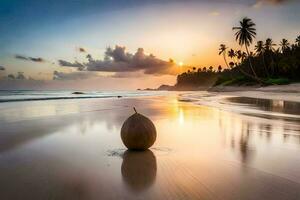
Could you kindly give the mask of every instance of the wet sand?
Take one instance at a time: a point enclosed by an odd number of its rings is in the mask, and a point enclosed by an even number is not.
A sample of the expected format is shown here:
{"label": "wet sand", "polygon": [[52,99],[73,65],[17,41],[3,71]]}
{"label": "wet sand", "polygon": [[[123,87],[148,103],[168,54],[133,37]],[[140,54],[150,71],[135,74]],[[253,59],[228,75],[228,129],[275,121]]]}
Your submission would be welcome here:
{"label": "wet sand", "polygon": [[[300,107],[298,103],[232,98],[222,102],[237,107],[247,107],[247,109],[227,110],[209,105],[197,105],[191,101],[182,101],[182,97],[173,92],[168,96],[113,99],[94,99],[62,100],[4,103],[0,104],[0,198],[5,199],[170,199],[184,199],[267,200],[287,200],[300,199]],[[156,143],[150,150],[143,152],[132,152],[125,149],[120,138],[120,128],[127,117],[133,113],[133,105],[141,113],[151,118],[156,126],[158,135]],[[255,115],[257,109],[264,113]],[[254,112],[247,112],[250,108]]]}
{"label": "wet sand", "polygon": [[283,100],[287,101],[300,102],[300,83],[292,83],[294,84],[282,85],[275,85],[263,87],[255,86],[247,86],[249,87],[241,86],[219,86],[210,88],[209,91],[213,93],[217,93],[223,95],[230,95],[244,97],[257,98],[261,98],[273,100]]}

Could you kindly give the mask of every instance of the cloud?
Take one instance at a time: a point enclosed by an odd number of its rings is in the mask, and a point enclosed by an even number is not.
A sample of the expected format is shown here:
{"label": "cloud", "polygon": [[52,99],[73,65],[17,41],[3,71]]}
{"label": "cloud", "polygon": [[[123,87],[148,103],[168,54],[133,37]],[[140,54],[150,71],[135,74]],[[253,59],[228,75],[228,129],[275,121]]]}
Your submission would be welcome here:
{"label": "cloud", "polygon": [[117,72],[110,76],[110,77],[117,78],[138,78],[143,76],[143,73],[139,71],[137,72]]}
{"label": "cloud", "polygon": [[0,71],[4,71],[5,69],[5,67],[1,66],[0,67]]}
{"label": "cloud", "polygon": [[44,59],[40,57],[28,57],[20,55],[15,55],[15,58],[18,59],[29,61],[38,62],[45,62],[45,59]]}
{"label": "cloud", "polygon": [[165,61],[161,59],[157,58],[153,54],[149,54],[151,55],[145,54],[143,47],[138,49],[135,54],[133,54],[126,52],[126,47],[117,46],[116,45],[114,49],[110,48],[106,48],[105,56],[103,60],[95,60],[91,55],[87,55],[88,62],[86,64],[88,72],[89,71],[115,72],[129,72],[142,71],[146,74],[176,74],[175,65],[173,62]]}
{"label": "cloud", "polygon": [[209,13],[210,15],[215,16],[219,16],[220,14],[221,13],[217,11],[213,11]]}
{"label": "cloud", "polygon": [[269,4],[273,5],[277,5],[292,1],[293,0],[257,0],[255,4],[254,3],[253,7],[258,8],[259,8],[264,5],[268,4],[271,5]]}
{"label": "cloud", "polygon": [[289,1],[291,0],[260,0],[257,2],[261,1],[264,2],[277,4],[282,3]]}
{"label": "cloud", "polygon": [[84,63],[80,63],[76,61],[73,63],[63,60],[59,60],[59,65],[67,67],[74,67],[80,69],[78,70],[93,71],[110,72],[114,72],[118,73],[116,76],[121,76],[119,73],[126,72],[133,72],[142,71],[146,74],[152,74],[159,75],[166,74],[175,75],[177,70],[174,63],[170,58],[170,61],[165,61],[161,59],[157,58],[151,54],[149,55],[145,53],[143,48],[138,49],[135,54],[133,54],[126,52],[126,48],[118,45],[114,48],[110,48],[110,47],[106,49],[104,59],[94,59],[92,55],[88,54],[86,57],[88,61]]}
{"label": "cloud", "polygon": [[28,58],[24,56],[19,55],[15,55],[16,60],[17,59],[28,60]]}
{"label": "cloud", "polygon": [[92,72],[74,72],[68,73],[56,71],[54,71],[53,74],[53,80],[75,80],[86,79],[94,77],[99,77],[98,75]]}
{"label": "cloud", "polygon": [[42,58],[38,57],[39,58],[29,57],[29,60],[36,62],[43,62],[46,61]]}
{"label": "cloud", "polygon": [[10,74],[6,76],[8,77],[3,77],[3,79],[10,80],[27,80],[26,75],[25,77],[24,72],[19,72],[16,74]]}
{"label": "cloud", "polygon": [[86,53],[87,52],[84,48],[80,47],[79,46],[78,51],[82,53]]}
{"label": "cloud", "polygon": [[76,61],[73,63],[63,60],[58,60],[59,65],[65,67],[74,67],[80,69],[78,70],[83,70],[85,66],[82,64]]}

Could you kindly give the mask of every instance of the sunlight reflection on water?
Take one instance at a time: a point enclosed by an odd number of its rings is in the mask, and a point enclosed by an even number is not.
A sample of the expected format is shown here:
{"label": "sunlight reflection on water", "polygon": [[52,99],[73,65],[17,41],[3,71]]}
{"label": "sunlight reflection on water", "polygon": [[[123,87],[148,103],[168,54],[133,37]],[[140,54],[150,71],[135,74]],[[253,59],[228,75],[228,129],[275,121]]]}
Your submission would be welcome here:
{"label": "sunlight reflection on water", "polygon": [[[177,94],[166,97],[160,97],[105,100],[73,100],[41,102],[2,104],[0,116],[1,129],[0,134],[0,184],[3,189],[0,194],[5,199],[17,199],[21,197],[29,199],[44,199],[53,196],[59,199],[96,199],[100,196],[105,199],[184,199],[216,199],[220,197],[224,199],[292,199],[299,196],[300,182],[299,160],[300,146],[300,126],[299,121],[282,118],[263,117],[224,111],[220,109],[178,101]],[[125,119],[133,113],[132,106],[136,106],[139,112],[151,118],[155,123],[158,134],[157,141],[149,151],[140,154],[126,151],[121,141],[119,131]],[[284,102],[271,103],[276,107],[283,107]],[[64,109],[63,115],[55,111]]]}

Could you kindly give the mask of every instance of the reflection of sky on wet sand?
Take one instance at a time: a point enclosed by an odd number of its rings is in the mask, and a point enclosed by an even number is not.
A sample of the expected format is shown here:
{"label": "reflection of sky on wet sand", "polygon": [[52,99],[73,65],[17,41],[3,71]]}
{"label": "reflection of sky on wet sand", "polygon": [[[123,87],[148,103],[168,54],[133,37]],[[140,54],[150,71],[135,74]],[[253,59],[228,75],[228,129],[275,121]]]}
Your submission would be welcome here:
{"label": "reflection of sky on wet sand", "polygon": [[230,100],[228,101],[235,103],[237,103],[250,106],[250,107],[257,108],[261,110],[270,111],[279,113],[292,114],[299,115],[300,113],[299,106],[300,108],[300,103],[298,102],[286,101],[280,100],[262,99],[246,97],[232,97],[227,99]]}
{"label": "reflection of sky on wet sand", "polygon": [[[1,127],[0,134],[0,194],[3,199],[44,199],[48,198],[61,199],[97,199],[101,198],[106,199],[214,199],[292,199],[300,196],[300,172],[298,167],[300,163],[299,155],[300,151],[300,126],[299,121],[284,119],[273,119],[228,112],[205,106],[194,106],[190,103],[179,102],[175,95],[167,97],[153,97],[132,99],[78,100],[1,104],[0,123]],[[119,136],[119,130],[124,120],[132,113],[132,106],[137,106],[138,111],[150,117],[156,125],[158,136],[156,143],[146,156],[142,156],[126,152]],[[120,150],[121,156],[109,156],[108,151]]]}

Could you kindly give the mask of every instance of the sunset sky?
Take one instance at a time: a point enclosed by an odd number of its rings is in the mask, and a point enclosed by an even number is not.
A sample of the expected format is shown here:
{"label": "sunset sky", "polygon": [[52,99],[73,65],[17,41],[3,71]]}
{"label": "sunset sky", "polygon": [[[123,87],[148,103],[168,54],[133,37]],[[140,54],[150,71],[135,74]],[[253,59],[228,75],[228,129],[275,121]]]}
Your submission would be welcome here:
{"label": "sunset sky", "polygon": [[[276,43],[283,38],[287,38],[291,43],[300,33],[300,2],[296,0],[144,0],[113,0],[109,1],[93,0],[1,0],[0,8],[0,89],[22,88],[47,89],[132,89],[150,87],[156,87],[162,84],[174,84],[176,80],[176,74],[192,66],[198,67],[224,65],[222,57],[218,55],[218,48],[221,43],[236,49],[240,48],[234,40],[232,28],[245,16],[253,19],[257,26],[257,40],[264,40],[270,36]],[[9,78],[10,73],[14,75],[16,80]],[[180,61],[185,66],[179,67]],[[17,72],[23,72],[23,76]]]}

